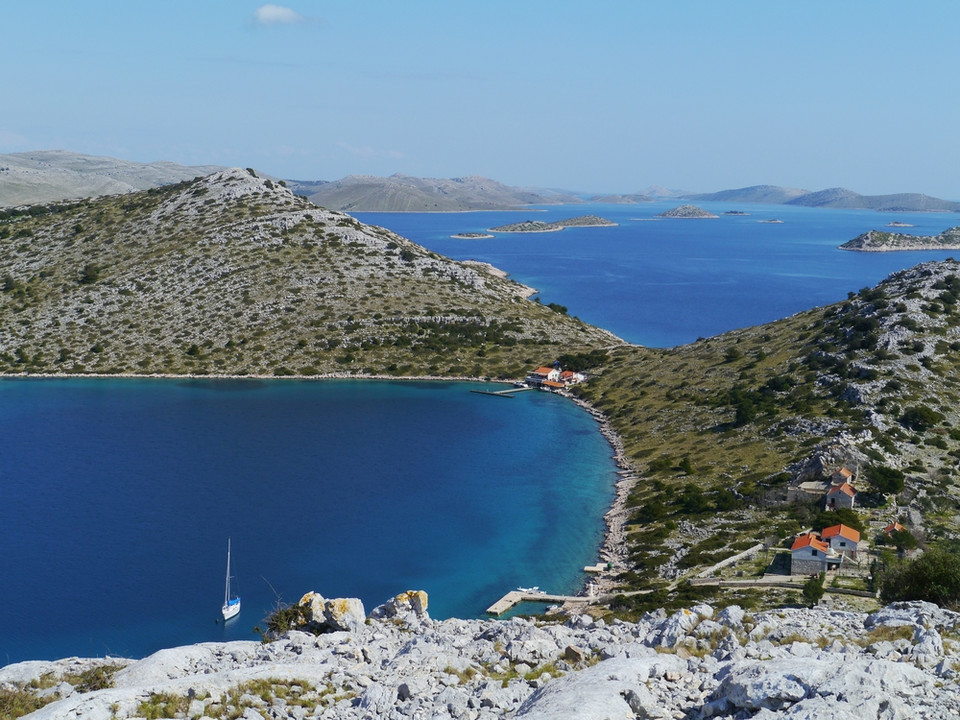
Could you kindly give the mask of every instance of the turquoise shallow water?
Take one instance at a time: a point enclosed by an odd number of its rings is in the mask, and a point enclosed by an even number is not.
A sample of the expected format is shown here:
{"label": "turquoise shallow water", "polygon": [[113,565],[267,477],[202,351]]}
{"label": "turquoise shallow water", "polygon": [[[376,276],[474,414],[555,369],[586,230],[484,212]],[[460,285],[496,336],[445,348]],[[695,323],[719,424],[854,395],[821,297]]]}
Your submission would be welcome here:
{"label": "turquoise shallow water", "polygon": [[[581,566],[595,561],[616,476],[610,448],[588,414],[570,402],[546,393],[528,392],[508,400],[468,392],[478,386],[464,383],[345,381],[5,380],[0,383],[0,613],[0,663],[74,655],[143,655],[161,647],[210,640],[247,638],[278,597],[293,602],[310,589],[329,597],[360,596],[367,609],[406,589],[426,589],[433,617],[478,616],[504,592],[519,585],[537,585],[555,592],[575,592],[582,584]],[[226,625],[216,623],[222,598],[226,537],[232,537],[234,570],[244,602],[240,616]]]}

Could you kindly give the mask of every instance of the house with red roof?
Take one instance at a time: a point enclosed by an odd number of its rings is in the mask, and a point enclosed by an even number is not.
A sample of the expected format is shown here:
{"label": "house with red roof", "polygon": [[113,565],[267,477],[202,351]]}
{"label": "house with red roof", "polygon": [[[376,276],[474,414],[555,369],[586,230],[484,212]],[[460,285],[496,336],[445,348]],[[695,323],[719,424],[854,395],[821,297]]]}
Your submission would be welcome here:
{"label": "house with red roof", "polygon": [[854,472],[845,467],[840,467],[831,475],[830,479],[832,484],[837,485],[850,482],[854,480]]}
{"label": "house with red roof", "polygon": [[884,528],[883,532],[889,536],[896,532],[899,532],[905,530],[905,527],[898,522],[895,521]]}
{"label": "house with red roof", "polygon": [[845,481],[839,485],[832,486],[825,496],[825,504],[827,509],[844,508],[853,508],[855,503],[855,499],[857,492],[850,483]]}
{"label": "house with red roof", "polygon": [[834,550],[815,533],[809,532],[797,536],[791,548],[791,575],[813,575],[839,567],[843,557]]}
{"label": "house with red roof", "polygon": [[848,554],[852,557],[856,557],[859,545],[860,537],[860,532],[843,524],[839,524],[824,529],[820,534],[820,539],[836,552],[843,554]]}

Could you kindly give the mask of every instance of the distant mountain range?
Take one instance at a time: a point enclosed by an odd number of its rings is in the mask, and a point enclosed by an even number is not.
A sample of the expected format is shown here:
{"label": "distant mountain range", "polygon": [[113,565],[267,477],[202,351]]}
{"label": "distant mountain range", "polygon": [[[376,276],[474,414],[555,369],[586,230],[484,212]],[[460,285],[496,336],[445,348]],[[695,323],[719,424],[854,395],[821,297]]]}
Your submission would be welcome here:
{"label": "distant mountain range", "polygon": [[455,211],[498,210],[533,204],[560,204],[583,203],[582,199],[575,195],[553,191],[511,187],[490,179],[477,176],[446,179],[420,178],[399,174],[388,177],[357,175],[326,183],[287,181],[288,185],[295,193],[305,195],[313,202],[324,207],[340,211],[447,212]]}
{"label": "distant mountain range", "polygon": [[687,195],[686,199],[698,201],[727,201],[732,202],[781,204],[811,207],[857,209],[868,209],[878,211],[925,211],[960,212],[960,202],[948,201],[917,193],[904,193],[885,195],[863,195],[844,188],[832,188],[815,192],[799,189],[765,185],[760,185],[705,194]]}
{"label": "distant mountain range", "polygon": [[24,153],[0,155],[0,207],[5,207],[116,194],[148,189],[208,175],[222,169],[218,166],[186,166],[168,162],[140,163],[111,158],[85,155],[66,151],[51,150]]}
{"label": "distant mountain range", "polygon": [[[579,204],[585,202],[635,204],[667,199],[779,204],[829,208],[854,208],[884,211],[927,211],[960,212],[960,203],[914,193],[883,195],[863,195],[844,188],[832,188],[815,192],[802,189],[763,185],[698,194],[652,186],[637,193],[588,195],[562,190],[509,186],[488,178],[473,176],[446,179],[424,178],[396,174],[389,177],[356,175],[333,181],[285,180],[286,185],[294,192],[324,207],[342,211],[445,212],[512,209],[528,205]],[[203,176],[222,170],[220,166],[186,166],[168,162],[142,163],[55,150],[0,155],[0,207],[118,194],[157,187]]]}

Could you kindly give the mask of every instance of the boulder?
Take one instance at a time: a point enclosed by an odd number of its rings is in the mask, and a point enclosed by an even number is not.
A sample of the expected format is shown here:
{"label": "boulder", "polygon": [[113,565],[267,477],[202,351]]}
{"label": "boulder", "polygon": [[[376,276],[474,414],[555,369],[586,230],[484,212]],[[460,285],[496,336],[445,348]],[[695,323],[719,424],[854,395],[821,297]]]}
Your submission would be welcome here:
{"label": "boulder", "polygon": [[390,599],[385,603],[375,608],[371,613],[371,618],[397,618],[421,621],[430,619],[427,612],[428,604],[428,596],[426,592],[421,590],[411,590],[399,594]]}
{"label": "boulder", "polygon": [[297,605],[301,608],[306,627],[321,632],[349,631],[355,632],[364,625],[366,617],[362,601],[357,598],[343,598],[327,599],[318,593],[311,592],[304,595]]}
{"label": "boulder", "polygon": [[671,712],[654,695],[647,686],[647,680],[662,671],[661,665],[669,665],[671,670],[680,671],[684,664],[676,657],[664,656],[651,658],[618,658],[602,662],[579,672],[569,674],[549,682],[534,692],[518,709],[516,717],[528,720],[568,720],[574,716],[578,720],[605,720],[615,718],[633,718],[650,719],[671,717]]}

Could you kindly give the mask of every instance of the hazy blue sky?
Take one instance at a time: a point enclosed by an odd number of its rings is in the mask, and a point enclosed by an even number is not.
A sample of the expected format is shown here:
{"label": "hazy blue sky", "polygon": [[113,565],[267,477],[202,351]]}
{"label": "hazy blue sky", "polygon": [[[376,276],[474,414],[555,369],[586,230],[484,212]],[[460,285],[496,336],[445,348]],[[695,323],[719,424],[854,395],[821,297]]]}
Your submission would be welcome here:
{"label": "hazy blue sky", "polygon": [[298,0],[271,5],[243,0],[0,0],[0,153],[56,148],[133,160],[250,166],[287,179],[336,179],[348,174],[447,176],[479,174],[511,184],[603,192],[632,192],[653,184],[699,192],[766,183],[812,189],[842,185],[864,193],[916,191],[960,201],[960,41],[960,4],[956,0],[783,2],[596,0],[585,1],[489,0]]}

